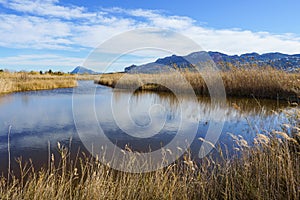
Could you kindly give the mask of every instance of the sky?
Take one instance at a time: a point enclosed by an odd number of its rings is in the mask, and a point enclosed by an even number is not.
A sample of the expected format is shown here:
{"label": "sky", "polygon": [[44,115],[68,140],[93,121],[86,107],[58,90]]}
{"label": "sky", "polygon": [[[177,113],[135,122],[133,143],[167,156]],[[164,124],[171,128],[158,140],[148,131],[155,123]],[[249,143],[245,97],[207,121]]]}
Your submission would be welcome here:
{"label": "sky", "polygon": [[[120,57],[120,45],[115,44],[121,34],[126,36],[126,32],[146,28],[164,29],[178,34],[168,34],[167,40],[163,40],[164,35],[153,32],[140,32],[142,37],[127,34],[127,43],[121,45],[128,45],[135,42],[136,38],[142,41],[149,41],[153,42],[153,47],[159,47],[158,41],[171,41],[184,48],[186,53],[202,50],[209,51],[217,51],[233,55],[254,52],[262,53],[273,52],[280,52],[290,54],[300,54],[300,48],[300,1],[292,0],[275,0],[271,1],[265,0],[242,1],[234,0],[207,1],[197,0],[184,1],[180,0],[174,0],[170,1],[164,0],[159,1],[155,0],[148,1],[144,0],[96,0],[92,1],[66,0],[0,0],[0,69],[17,70],[58,70],[68,72],[77,66],[87,64],[90,55],[98,48],[101,60],[97,65],[87,66],[97,71],[103,71],[109,66],[109,71],[120,71],[132,64],[140,64],[149,62],[172,53],[171,46],[169,51],[158,50],[154,51],[144,50],[129,53]],[[187,44],[182,37],[188,38],[198,44],[199,48],[192,48],[186,49]],[[105,42],[107,48],[101,48]]]}

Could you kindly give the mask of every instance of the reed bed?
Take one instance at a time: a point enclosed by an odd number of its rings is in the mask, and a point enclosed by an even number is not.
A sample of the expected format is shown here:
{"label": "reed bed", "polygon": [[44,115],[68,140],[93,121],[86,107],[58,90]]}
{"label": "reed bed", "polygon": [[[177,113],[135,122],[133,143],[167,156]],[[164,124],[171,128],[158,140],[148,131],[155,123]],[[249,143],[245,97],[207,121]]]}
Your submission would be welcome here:
{"label": "reed bed", "polygon": [[76,80],[98,80],[96,79],[100,76],[96,74],[77,74],[73,76],[77,77],[76,78]]}
{"label": "reed bed", "polygon": [[[11,174],[10,181],[5,177],[0,177],[0,199],[300,199],[300,130],[299,125],[300,111],[297,107],[287,113],[290,117],[290,124],[282,124],[282,129],[264,134],[258,134],[251,145],[241,137],[229,134],[228,137],[235,141],[232,147],[218,145],[214,146],[214,153],[197,162],[193,160],[188,152],[181,159],[167,167],[150,173],[127,173],[114,170],[102,164],[100,158],[91,158],[83,156],[77,160],[69,161],[68,149],[58,143],[59,158],[50,157],[49,168],[36,171],[32,165],[24,165],[19,159],[21,175],[19,179]],[[125,167],[134,168],[135,157],[129,159]],[[58,166],[54,164],[57,159],[61,160]],[[228,157],[230,149],[234,151]],[[206,142],[200,137],[201,141]]]}
{"label": "reed bed", "polygon": [[8,93],[24,91],[39,90],[43,90],[59,88],[65,88],[78,86],[74,76],[68,75],[41,74],[43,75],[41,75],[37,73],[21,72],[9,73],[11,72],[0,72],[0,94],[4,94]]}
{"label": "reed bed", "polygon": [[[191,86],[197,95],[209,95],[208,89],[205,80],[209,80],[209,85],[214,85],[213,80],[217,80],[217,77],[221,77],[227,96],[236,97],[242,97],[280,99],[298,100],[300,93],[300,73],[288,73],[283,71],[270,68],[263,68],[261,69],[233,69],[229,71],[223,71],[218,73],[206,71],[202,71],[201,73],[189,72],[184,72],[176,73],[172,72],[168,73],[152,74],[128,74],[124,73],[106,74],[102,74],[96,83],[116,88],[125,89],[133,89],[157,91],[170,92],[168,88],[169,85],[174,85],[179,93],[184,93],[190,90],[187,88]],[[186,84],[181,80],[183,76],[190,85]]]}

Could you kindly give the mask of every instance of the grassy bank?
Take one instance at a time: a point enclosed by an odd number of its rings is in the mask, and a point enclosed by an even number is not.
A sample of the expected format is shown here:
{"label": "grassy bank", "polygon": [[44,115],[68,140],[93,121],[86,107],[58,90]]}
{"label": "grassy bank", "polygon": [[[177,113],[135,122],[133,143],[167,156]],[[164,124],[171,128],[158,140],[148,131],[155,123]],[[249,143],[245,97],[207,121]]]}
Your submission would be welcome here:
{"label": "grassy bank", "polygon": [[0,94],[4,94],[8,93],[24,91],[39,90],[53,89],[58,88],[63,88],[74,87],[78,84],[77,83],[74,76],[68,75],[39,74],[30,73],[24,72],[8,73],[10,72],[0,72]]}
{"label": "grassy bank", "polygon": [[[228,71],[219,73],[222,78],[227,96],[238,97],[250,97],[276,99],[297,99],[300,94],[300,74],[290,73],[269,68],[262,69],[235,69]],[[179,92],[184,93],[187,89],[187,85],[183,84],[179,76],[174,73],[148,74],[132,74],[117,73],[113,74],[103,74],[96,82],[103,85],[125,89],[134,88],[138,88],[142,90],[163,91],[168,92],[169,90],[161,85],[153,84],[151,83],[158,82],[164,83],[162,85],[174,84],[179,91]],[[208,95],[208,89],[204,80],[199,73],[187,72],[182,72],[181,74],[190,84],[193,88],[196,94],[201,95]],[[216,79],[217,75],[203,71],[203,75],[212,80]],[[120,78],[126,75],[126,78]]]}
{"label": "grassy bank", "polygon": [[[183,160],[177,162],[166,168],[150,173],[138,173],[134,174],[115,171],[101,164],[101,158],[97,159],[84,158],[77,161],[79,168],[75,168],[75,162],[68,162],[68,151],[66,147],[58,146],[62,160],[60,165],[55,167],[54,162],[57,158],[51,157],[48,169],[35,171],[33,166],[21,167],[22,175],[19,179],[10,176],[8,181],[6,177],[0,178],[0,199],[300,199],[300,134],[299,121],[300,111],[296,109],[291,114],[291,125],[284,124],[281,131],[274,131],[265,135],[257,135],[251,147],[242,137],[231,136],[235,142],[233,147],[226,147],[234,150],[233,156],[228,157],[226,151],[222,151],[220,146],[214,146],[217,156],[208,156],[197,163],[192,160],[187,153]],[[135,158],[131,157],[126,164],[127,168],[135,167]]]}

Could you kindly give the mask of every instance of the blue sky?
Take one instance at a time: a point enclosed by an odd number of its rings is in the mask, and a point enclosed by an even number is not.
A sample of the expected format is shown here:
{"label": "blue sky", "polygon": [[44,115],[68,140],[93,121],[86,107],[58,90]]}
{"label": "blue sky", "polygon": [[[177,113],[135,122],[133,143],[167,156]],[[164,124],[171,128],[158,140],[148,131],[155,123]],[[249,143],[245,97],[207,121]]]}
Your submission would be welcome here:
{"label": "blue sky", "polygon": [[[251,1],[201,1],[197,0],[189,1],[175,0],[171,1],[119,0],[73,1],[67,0],[0,0],[0,68],[12,70],[45,70],[49,69],[69,71],[76,66],[84,64],[87,57],[95,48],[116,35],[138,28],[162,28],[174,31],[191,39],[200,45],[203,50],[219,51],[230,54],[240,54],[248,52],[254,52],[262,53],[275,51],[291,54],[300,53],[300,28],[299,24],[300,14],[300,2],[295,0]],[[113,70],[120,70],[131,64],[139,64],[151,61],[157,57],[167,55],[161,52],[150,54],[141,53],[123,57],[114,63]],[[115,53],[102,51],[102,57],[108,58]],[[102,68],[109,63],[101,62]],[[190,48],[190,52],[198,50]]]}
{"label": "blue sky", "polygon": [[94,9],[105,7],[120,7],[130,9],[136,9],[140,8],[145,9],[160,10],[171,15],[177,15],[188,16],[194,19],[201,25],[206,25],[218,29],[225,29],[238,28],[255,31],[266,31],[280,34],[289,32],[300,34],[300,28],[297,24],[300,18],[300,2],[297,0],[254,0],[250,1],[232,0],[213,0],[209,1],[203,0],[194,0],[190,1],[176,0],[171,1],[165,0],[161,1],[155,0],[151,1],[139,0],[116,0],[76,1],[62,0],[61,3],[65,5],[71,5],[72,3]]}

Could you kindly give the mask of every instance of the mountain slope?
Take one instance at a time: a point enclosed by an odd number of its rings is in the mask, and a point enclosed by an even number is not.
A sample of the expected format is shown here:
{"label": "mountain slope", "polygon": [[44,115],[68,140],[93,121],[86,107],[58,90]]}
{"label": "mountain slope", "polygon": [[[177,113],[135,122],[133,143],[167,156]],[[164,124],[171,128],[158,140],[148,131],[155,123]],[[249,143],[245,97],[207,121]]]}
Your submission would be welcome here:
{"label": "mountain slope", "polygon": [[232,66],[239,67],[258,67],[269,66],[278,69],[289,71],[294,71],[300,68],[300,54],[291,55],[279,53],[268,53],[264,54],[252,53],[243,54],[239,56],[237,55],[228,55],[218,52],[210,52],[201,51],[197,52],[194,52],[185,56],[180,56],[174,55],[163,58],[159,58],[154,62],[138,66],[134,65],[125,68],[125,72],[130,73],[150,73],[167,72],[173,69],[189,70],[193,70],[195,69],[194,65],[196,64],[209,62],[214,61],[219,69],[226,70],[230,69]]}
{"label": "mountain slope", "polygon": [[72,74],[98,74],[98,73],[94,71],[81,66],[77,66],[71,73]]}

